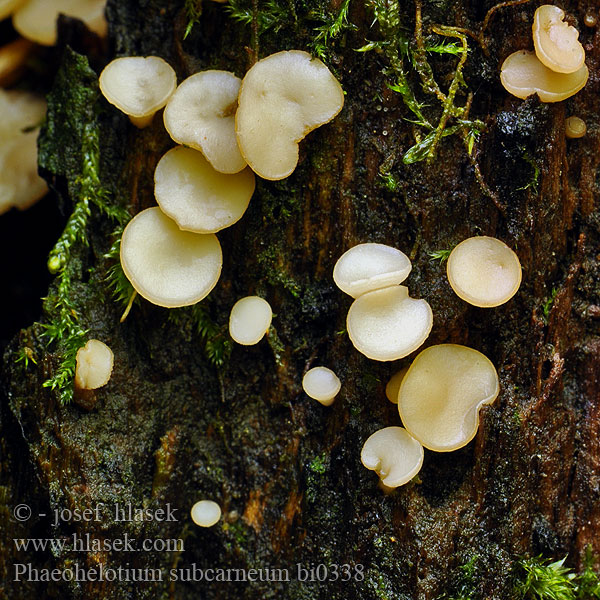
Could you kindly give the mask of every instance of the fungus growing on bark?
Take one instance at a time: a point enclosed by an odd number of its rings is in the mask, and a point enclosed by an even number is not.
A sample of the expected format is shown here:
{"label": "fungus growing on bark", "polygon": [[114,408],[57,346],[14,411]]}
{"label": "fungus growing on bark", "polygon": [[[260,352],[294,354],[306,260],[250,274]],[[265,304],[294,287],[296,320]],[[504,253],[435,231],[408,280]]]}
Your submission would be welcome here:
{"label": "fungus growing on bark", "polygon": [[566,119],[565,124],[565,134],[567,138],[580,138],[585,136],[587,130],[586,123],[580,118],[576,116],[571,116]]}
{"label": "fungus growing on bark", "polygon": [[141,211],[126,226],[122,236],[120,252],[121,263],[124,273],[138,293],[147,300],[157,305],[170,308],[194,304],[207,296],[217,283],[222,268],[222,251],[217,237],[213,234],[201,234],[182,231],[177,227],[176,223],[162,213],[158,206]]}
{"label": "fungus growing on bark", "polygon": [[99,84],[101,92],[110,103],[129,116],[132,123],[139,128],[144,128],[151,123],[155,113],[165,105],[175,90],[177,83],[175,72],[171,66],[161,58],[156,56],[139,57],[130,56],[114,59],[104,68],[99,78]]}
{"label": "fungus growing on bark", "polygon": [[404,367],[404,368],[397,372],[391,377],[386,386],[385,390],[386,396],[391,403],[398,404],[398,395],[400,386],[408,370],[408,367]]}
{"label": "fungus growing on bark", "polygon": [[202,500],[195,503],[191,509],[191,518],[196,525],[203,527],[210,527],[215,525],[221,518],[221,508],[216,502],[209,500]]}
{"label": "fungus growing on bark", "polygon": [[55,44],[57,40],[57,28],[56,24],[59,14],[82,20],[90,30],[101,36],[105,36],[107,31],[107,25],[104,13],[106,0],[27,0],[13,12],[13,26],[23,37],[40,44],[50,46]]}
{"label": "fungus growing on bark", "polygon": [[237,173],[246,167],[246,162],[239,151],[235,130],[235,117],[241,80],[232,73],[218,70],[209,70],[192,75],[180,84],[166,106],[164,114],[165,127],[173,140],[202,152],[214,169],[223,173]]}
{"label": "fungus growing on bark", "polygon": [[502,66],[500,76],[502,84],[507,91],[519,98],[524,99],[536,92],[542,102],[558,102],[570,97],[583,88],[587,81],[589,73],[585,63],[576,71],[572,73],[557,73],[544,65],[533,52],[522,50],[514,53],[507,57]]}
{"label": "fungus growing on bark", "polygon": [[283,179],[293,173],[298,161],[298,144],[309,132],[333,119],[341,111],[344,101],[343,91],[340,84],[322,62],[304,51],[293,50],[276,53],[257,62],[247,73],[243,79],[239,95],[239,105],[235,119],[236,132],[241,153],[251,168],[263,178],[273,180]]}
{"label": "fungus growing on bark", "polygon": [[475,436],[479,423],[479,411],[483,405],[492,403],[499,394],[499,382],[495,367],[487,357],[472,348],[453,344],[443,344],[429,347],[421,352],[412,363],[400,387],[398,406],[401,419],[408,432],[426,448],[440,452],[452,451],[464,446]]}
{"label": "fungus growing on bark", "polygon": [[226,174],[216,171],[199,151],[179,146],[168,151],[159,161],[154,174],[156,200],[164,213],[175,221],[182,230],[203,233],[210,233],[218,231],[235,223],[241,218],[247,208],[255,187],[255,176],[251,170],[247,169],[235,174]]}
{"label": "fungus growing on bark", "polygon": [[431,331],[433,320],[431,308],[425,300],[416,300],[409,297],[406,286],[393,286],[364,293],[354,301],[349,310],[347,318],[347,328],[349,337],[356,349],[369,358],[381,361],[388,361],[400,359],[417,349],[425,340]]}
{"label": "fungus growing on bark", "polygon": [[538,58],[543,64],[554,72],[563,73],[573,73],[577,71],[583,66],[585,58],[584,48],[578,40],[579,32],[573,27],[564,21],[565,14],[563,10],[556,6],[550,5],[542,5],[535,11],[534,22],[532,28],[535,51]]}
{"label": "fungus growing on bark", "polygon": [[310,397],[316,400],[325,406],[330,406],[341,389],[341,384],[340,380],[332,370],[326,367],[319,366],[310,369],[304,376],[302,382],[302,386],[306,394]]}
{"label": "fungus growing on bark", "polygon": [[584,24],[588,27],[595,27],[597,24],[597,16],[591,12],[588,12],[584,17]]}
{"label": "fungus growing on bark", "polygon": [[447,262],[447,274],[450,285],[457,295],[466,302],[479,307],[496,307],[510,300],[518,290],[521,282],[522,274],[520,262],[516,254],[505,244],[496,238],[485,236],[478,236],[466,239],[457,245],[452,251]]}
{"label": "fungus growing on bark", "polygon": [[336,284],[341,290],[355,298],[367,292],[400,284],[407,278],[412,268],[410,260],[403,252],[387,245],[376,243],[363,243],[352,247],[341,256],[336,263],[333,272],[333,278]]}
{"label": "fungus growing on bark", "polygon": [[256,344],[261,340],[268,330],[271,324],[272,318],[272,310],[270,304],[262,298],[257,296],[248,296],[237,301],[231,310],[229,324],[229,332],[234,341],[242,345],[252,345]]}
{"label": "fungus growing on bark", "polygon": [[382,484],[388,488],[394,488],[406,484],[420,471],[424,458],[423,446],[402,427],[387,427],[377,431],[366,440],[361,452],[361,462],[368,469],[376,471],[380,478]]}
{"label": "fungus growing on bark", "polygon": [[76,357],[75,386],[79,389],[90,390],[99,388],[105,385],[109,380],[113,369],[114,357],[112,350],[104,343],[96,339],[90,339],[83,347],[78,350]]}

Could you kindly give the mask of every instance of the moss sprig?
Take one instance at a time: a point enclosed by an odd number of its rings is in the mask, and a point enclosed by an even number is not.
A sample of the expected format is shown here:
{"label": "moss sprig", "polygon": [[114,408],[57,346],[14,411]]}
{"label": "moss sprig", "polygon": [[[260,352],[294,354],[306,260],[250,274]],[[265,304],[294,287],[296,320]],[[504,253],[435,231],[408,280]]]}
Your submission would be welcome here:
{"label": "moss sprig", "polygon": [[191,32],[196,24],[199,23],[202,13],[202,0],[185,0],[184,10],[186,15],[187,22],[183,37],[184,41],[188,37]]}
{"label": "moss sprig", "polygon": [[526,600],[576,600],[576,574],[569,568],[564,566],[565,558],[551,562],[551,559],[544,559],[540,556],[520,561],[519,568],[526,577],[517,583],[515,590],[519,598]]}
{"label": "moss sprig", "polygon": [[325,62],[328,62],[330,50],[331,41],[339,37],[344,33],[356,29],[356,26],[350,22],[348,17],[351,0],[343,0],[341,7],[337,13],[333,13],[322,8],[314,9],[309,12],[309,18],[323,23],[313,29],[317,34],[309,45],[312,54]]}

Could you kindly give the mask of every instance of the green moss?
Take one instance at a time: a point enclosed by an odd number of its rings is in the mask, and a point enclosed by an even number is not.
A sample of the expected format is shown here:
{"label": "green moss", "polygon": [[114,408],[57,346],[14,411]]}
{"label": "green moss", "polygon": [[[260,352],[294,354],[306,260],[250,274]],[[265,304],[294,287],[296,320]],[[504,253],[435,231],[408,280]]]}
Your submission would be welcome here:
{"label": "green moss", "polygon": [[429,253],[430,259],[431,261],[437,260],[441,263],[445,262],[449,257],[452,251],[451,249],[442,249],[444,250],[440,250],[434,251]]}
{"label": "green moss", "polygon": [[329,466],[329,457],[326,453],[322,453],[322,454],[315,457],[309,464],[309,469],[314,472],[321,475],[325,473]]}
{"label": "green moss", "polygon": [[550,295],[544,302],[542,306],[542,319],[545,325],[548,325],[549,314],[555,299],[558,292],[558,288],[553,287]]}

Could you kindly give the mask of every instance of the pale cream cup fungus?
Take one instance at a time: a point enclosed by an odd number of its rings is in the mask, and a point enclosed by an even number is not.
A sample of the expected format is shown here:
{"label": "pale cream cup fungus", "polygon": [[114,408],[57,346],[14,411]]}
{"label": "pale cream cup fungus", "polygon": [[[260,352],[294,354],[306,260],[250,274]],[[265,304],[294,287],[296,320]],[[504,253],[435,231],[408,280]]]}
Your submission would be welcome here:
{"label": "pale cream cup fungus", "polygon": [[402,427],[387,427],[377,431],[366,440],[361,452],[361,462],[367,469],[374,470],[379,476],[382,484],[387,488],[395,488],[407,483],[420,471],[424,458],[423,446]]}
{"label": "pale cream cup fungus", "polygon": [[57,38],[57,28],[56,24],[59,14],[79,19],[84,22],[89,29],[101,36],[105,36],[107,31],[107,24],[104,14],[106,0],[27,0],[14,11],[12,19],[14,28],[24,37],[39,44],[49,46],[56,44]]}
{"label": "pale cream cup fungus", "polygon": [[140,212],[126,226],[122,236],[120,252],[121,263],[124,273],[138,293],[147,300],[157,305],[170,308],[192,305],[206,297],[215,286],[220,276],[222,265],[222,251],[217,237],[213,234],[201,234],[181,231],[173,220],[164,215],[157,206]]}
{"label": "pale cream cup fungus", "polygon": [[210,70],[194,74],[180,84],[166,106],[163,116],[165,127],[173,140],[202,152],[215,170],[225,173],[237,173],[246,167],[246,163],[239,150],[235,132],[235,117],[241,80],[232,73],[218,70]]}
{"label": "pale cream cup fungus", "polygon": [[17,8],[25,3],[25,0],[0,0],[0,20],[4,19],[11,15]]}
{"label": "pale cream cup fungus", "polygon": [[334,281],[341,290],[355,298],[366,292],[400,284],[408,277],[412,267],[409,258],[402,252],[393,247],[377,243],[363,243],[352,247],[339,258],[334,267],[333,274]]}
{"label": "pale cream cup fungus", "polygon": [[502,65],[500,78],[503,86],[507,91],[519,98],[524,99],[536,92],[542,102],[556,102],[564,100],[575,94],[584,87],[588,79],[589,73],[585,63],[576,71],[572,73],[558,73],[550,69],[540,62],[534,52],[520,50],[508,56]]}
{"label": "pale cream cup fungus", "polygon": [[585,53],[583,46],[578,40],[579,32],[573,27],[564,21],[565,14],[563,10],[553,5],[542,5],[535,12],[532,29],[534,46],[537,57],[543,64],[554,72],[563,73],[573,73],[577,71],[584,65]]}
{"label": "pale cream cup fungus", "polygon": [[242,345],[254,345],[258,343],[267,332],[271,324],[272,318],[272,310],[270,304],[262,298],[257,296],[248,296],[237,301],[231,310],[229,324],[229,332],[233,340]]}
{"label": "pale cream cup fungus", "polygon": [[151,123],[155,113],[164,107],[175,90],[177,85],[176,74],[172,67],[162,58],[155,56],[141,57],[129,56],[115,59],[106,66],[100,75],[99,80],[100,90],[108,101],[129,116],[132,123],[139,128],[147,127]]}
{"label": "pale cream cup fungus", "polygon": [[191,517],[193,522],[200,527],[212,527],[221,519],[221,508],[216,502],[209,500],[201,500],[193,505],[191,509]]}
{"label": "pale cream cup fungus", "polygon": [[580,118],[576,116],[571,116],[566,119],[565,124],[565,134],[567,138],[574,139],[584,137],[587,131],[586,123]]}
{"label": "pale cream cup fungus", "polygon": [[154,174],[156,200],[164,213],[173,219],[182,230],[203,233],[213,233],[232,225],[240,219],[246,210],[255,188],[255,177],[253,172],[247,168],[236,174],[226,174],[216,171],[199,151],[179,146],[168,151],[159,161]]}
{"label": "pale cream cup fungus", "polygon": [[330,406],[341,389],[341,381],[333,371],[326,367],[319,366],[310,369],[304,376],[302,382],[302,386],[306,394],[310,397],[316,400],[325,406]]}
{"label": "pale cream cup fungus", "polygon": [[75,384],[76,388],[84,390],[90,390],[99,388],[107,384],[110,378],[113,369],[114,357],[112,350],[104,343],[96,339],[90,339],[83,347],[78,350],[76,357]]}
{"label": "pale cream cup fungus", "polygon": [[453,451],[466,445],[476,434],[479,423],[479,413],[482,406],[493,403],[499,393],[499,381],[495,367],[487,357],[472,348],[453,344],[443,344],[429,347],[421,352],[412,363],[400,387],[398,407],[402,422],[410,434],[426,448],[440,452]]}
{"label": "pale cream cup fungus", "polygon": [[407,287],[401,286],[393,286],[361,294],[352,304],[347,315],[347,329],[349,337],[356,349],[369,358],[380,361],[389,361],[403,358],[421,346],[430,333],[433,322],[433,315],[429,305],[425,300],[409,298]]}
{"label": "pale cream cup fungus", "polygon": [[465,301],[475,306],[482,307],[495,307],[505,303],[515,295],[519,288],[522,277],[521,265],[517,256],[506,244],[496,238],[485,236],[479,236],[466,239],[457,245],[452,251],[447,262],[447,274],[450,285],[456,294]]}
{"label": "pale cream cup fungus", "polygon": [[249,165],[259,176],[271,180],[280,180],[290,175],[296,167],[299,157],[298,144],[309,132],[333,119],[343,107],[344,97],[341,85],[322,62],[304,51],[292,50],[275,53],[257,62],[246,74],[241,85],[235,122],[238,143],[242,154]]}
{"label": "pale cream cup fungus", "polygon": [[385,392],[387,399],[394,404],[398,404],[398,395],[401,384],[405,376],[408,371],[408,367],[404,367],[404,368],[397,372],[391,377],[386,385]]}

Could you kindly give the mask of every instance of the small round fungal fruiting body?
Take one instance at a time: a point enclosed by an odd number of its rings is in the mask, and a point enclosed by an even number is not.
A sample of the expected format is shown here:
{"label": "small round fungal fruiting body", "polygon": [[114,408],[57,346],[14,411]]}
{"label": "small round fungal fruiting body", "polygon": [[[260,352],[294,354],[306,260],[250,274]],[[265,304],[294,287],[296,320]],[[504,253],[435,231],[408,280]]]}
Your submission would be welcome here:
{"label": "small round fungal fruiting body", "polygon": [[361,452],[361,462],[366,468],[376,471],[380,478],[383,485],[389,488],[394,488],[406,484],[420,471],[424,458],[423,446],[402,427],[387,427],[377,431],[366,440]]}
{"label": "small round fungal fruiting body", "polygon": [[393,375],[388,382],[385,390],[386,396],[390,402],[394,404],[398,404],[398,395],[401,384],[408,370],[408,367],[405,367]]}
{"label": "small round fungal fruiting body", "polygon": [[407,278],[411,270],[411,262],[403,252],[387,245],[375,243],[363,243],[355,246],[344,253],[335,264],[333,272],[333,278],[336,284],[341,290],[355,298],[366,292],[400,284]]}
{"label": "small round fungal fruiting body", "polygon": [[214,234],[200,234],[181,231],[173,221],[163,214],[158,207],[143,210],[131,220],[124,230],[121,242],[120,258],[123,271],[137,292],[143,297],[151,302],[160,306],[171,308],[194,304],[208,295],[218,281],[222,265],[222,254],[220,244]]}
{"label": "small round fungal fruiting body", "polygon": [[556,6],[550,5],[542,5],[535,12],[532,29],[535,51],[538,58],[545,66],[557,73],[573,73],[581,68],[585,59],[585,52],[582,45],[578,40],[579,32],[573,27],[564,21],[565,14],[563,10]]}
{"label": "small round fungal fruiting body", "polygon": [[393,286],[363,294],[354,301],[349,310],[347,318],[347,328],[350,339],[355,347],[368,358],[381,361],[388,361],[400,359],[417,349],[425,340],[431,331],[433,320],[431,308],[425,300],[416,300],[409,297],[407,288],[403,286]]}
{"label": "small round fungal fruiting body", "polygon": [[533,52],[521,50],[509,55],[502,65],[500,79],[505,89],[518,98],[524,99],[537,92],[541,101],[548,103],[562,101],[575,94],[584,87],[588,79],[589,73],[585,63],[576,71],[568,74],[555,72],[543,65]]}
{"label": "small round fungal fruiting body", "polygon": [[195,503],[191,510],[191,518],[196,525],[203,527],[210,527],[215,525],[221,518],[221,508],[216,502],[209,500],[202,500]]}
{"label": "small round fungal fruiting body", "polygon": [[239,147],[243,156],[252,170],[265,179],[278,180],[289,176],[294,170],[298,161],[298,144],[309,132],[333,119],[341,111],[344,100],[343,91],[339,83],[324,64],[304,51],[292,50],[279,52],[260,60],[252,66],[243,79],[239,96],[239,104],[235,119],[236,131]]}
{"label": "small round fungal fruiting body", "polygon": [[106,66],[99,77],[99,85],[102,93],[109,102],[128,115],[133,124],[140,128],[148,126],[151,122],[155,113],[164,106],[175,90],[177,84],[176,75],[172,67],[161,58],[156,56],[138,57],[129,56],[115,59]]}
{"label": "small round fungal fruiting body", "polygon": [[168,151],[159,161],[154,174],[156,200],[164,213],[175,221],[182,230],[200,233],[213,233],[232,225],[240,219],[247,208],[255,187],[255,176],[249,168],[238,173],[230,175],[216,171],[199,151],[179,146]]}
{"label": "small round fungal fruiting body", "polygon": [[499,394],[499,382],[495,367],[487,357],[472,348],[453,344],[443,344],[426,348],[415,358],[400,387],[398,407],[401,419],[408,432],[426,448],[440,452],[452,451],[464,446],[475,436],[479,423],[479,411],[483,405],[492,403]]}
{"label": "small round fungal fruiting body", "polygon": [[576,116],[571,116],[566,119],[565,124],[565,134],[567,138],[580,138],[585,136],[587,130],[586,123],[580,118]]}
{"label": "small round fungal fruiting body", "polygon": [[112,350],[104,343],[95,339],[91,339],[83,347],[78,350],[76,357],[75,386],[80,389],[92,390],[104,386],[109,380],[113,369],[114,357]]}
{"label": "small round fungal fruiting body", "polygon": [[520,262],[516,254],[505,244],[496,238],[485,236],[479,236],[465,239],[453,249],[448,259],[447,266],[447,274],[450,285],[456,294],[465,301],[475,306],[482,307],[496,307],[510,300],[518,290],[521,282],[522,274]]}
{"label": "small round fungal fruiting body", "polygon": [[253,345],[258,343],[269,329],[272,319],[272,310],[270,304],[262,298],[257,296],[248,296],[237,301],[231,310],[229,324],[229,331],[232,338],[238,343],[242,345]]}
{"label": "small round fungal fruiting body", "polygon": [[325,406],[331,405],[341,388],[341,382],[335,373],[330,368],[320,366],[310,369],[304,376],[302,382],[303,389],[308,396],[316,400]]}
{"label": "small round fungal fruiting body", "polygon": [[594,13],[588,12],[584,17],[584,24],[588,27],[595,27],[597,24],[597,17]]}

